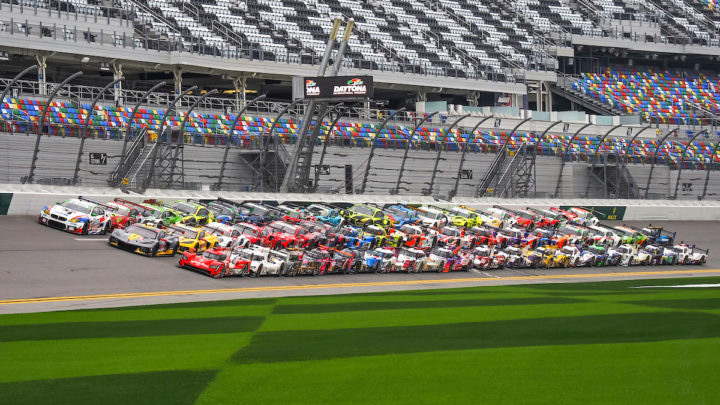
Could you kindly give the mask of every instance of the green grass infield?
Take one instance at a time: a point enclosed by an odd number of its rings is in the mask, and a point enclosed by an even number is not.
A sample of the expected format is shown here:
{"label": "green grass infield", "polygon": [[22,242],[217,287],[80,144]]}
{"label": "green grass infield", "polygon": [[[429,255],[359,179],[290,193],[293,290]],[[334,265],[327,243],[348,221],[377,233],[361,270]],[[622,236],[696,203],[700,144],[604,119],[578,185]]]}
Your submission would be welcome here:
{"label": "green grass infield", "polygon": [[[720,277],[484,287],[302,297],[252,299],[0,316],[0,404],[348,404],[531,404],[716,404],[720,397],[720,292]],[[670,287],[690,284],[711,284],[700,288]]]}

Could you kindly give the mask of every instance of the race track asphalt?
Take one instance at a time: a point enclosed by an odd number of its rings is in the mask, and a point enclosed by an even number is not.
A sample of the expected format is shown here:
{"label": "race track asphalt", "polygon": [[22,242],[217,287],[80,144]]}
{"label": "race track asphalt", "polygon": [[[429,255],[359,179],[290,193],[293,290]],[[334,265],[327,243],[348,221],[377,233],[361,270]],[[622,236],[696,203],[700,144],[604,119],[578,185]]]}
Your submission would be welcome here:
{"label": "race track asphalt", "polygon": [[[148,258],[110,247],[103,236],[78,236],[39,225],[33,216],[2,216],[0,222],[0,314],[78,309],[259,297],[370,292],[397,290],[460,287],[484,285],[603,281],[627,279],[706,276],[720,275],[720,222],[653,222],[677,233],[677,238],[710,249],[708,263],[702,266],[607,267],[603,268],[504,270],[447,273],[330,275],[326,276],[240,278],[214,279],[177,267],[177,258],[162,257]],[[648,223],[626,223],[644,226]]]}

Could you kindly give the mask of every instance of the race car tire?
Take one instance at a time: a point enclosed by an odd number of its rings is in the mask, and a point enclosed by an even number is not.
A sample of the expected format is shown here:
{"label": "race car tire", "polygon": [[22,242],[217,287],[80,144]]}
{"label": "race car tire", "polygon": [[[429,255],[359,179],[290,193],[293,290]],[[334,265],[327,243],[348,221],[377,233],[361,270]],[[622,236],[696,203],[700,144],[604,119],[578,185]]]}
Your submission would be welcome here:
{"label": "race car tire", "polygon": [[157,256],[157,252],[158,252],[157,246],[156,246],[152,248],[151,253],[151,257],[155,257]]}
{"label": "race car tire", "polygon": [[703,256],[700,261],[700,264],[705,264],[706,262],[706,258],[707,257]]}
{"label": "race car tire", "polygon": [[285,265],[283,264],[282,263],[276,274],[277,277],[280,277],[284,275],[285,269]]}
{"label": "race car tire", "polygon": [[315,276],[319,276],[320,274],[320,270],[318,268],[314,268],[313,271],[312,275]]}
{"label": "race car tire", "polygon": [[445,262],[441,262],[439,266],[438,267],[437,272],[439,273],[444,271],[446,263]]}
{"label": "race car tire", "polygon": [[263,270],[263,266],[262,265],[258,267],[257,271],[253,272],[251,275],[251,277],[255,277],[253,278],[259,277]]}
{"label": "race car tire", "polygon": [[178,245],[176,244],[173,248],[172,252],[171,257],[174,257],[177,253]]}
{"label": "race car tire", "polygon": [[82,228],[81,233],[83,235],[88,235],[89,227],[88,223],[86,222],[85,222]]}
{"label": "race car tire", "polygon": [[378,274],[380,274],[384,272],[384,269],[378,264],[377,263],[374,267],[374,272]]}
{"label": "race car tire", "polygon": [[533,262],[533,267],[534,269],[538,269],[539,268],[539,264],[540,264],[538,260],[537,260]]}
{"label": "race car tire", "polygon": [[105,235],[109,232],[111,231],[111,222],[109,221],[107,221],[104,226],[101,232],[101,235]]}
{"label": "race car tire", "polygon": [[413,269],[413,272],[418,273],[422,272],[421,271],[421,268],[422,266],[420,262],[415,262]]}

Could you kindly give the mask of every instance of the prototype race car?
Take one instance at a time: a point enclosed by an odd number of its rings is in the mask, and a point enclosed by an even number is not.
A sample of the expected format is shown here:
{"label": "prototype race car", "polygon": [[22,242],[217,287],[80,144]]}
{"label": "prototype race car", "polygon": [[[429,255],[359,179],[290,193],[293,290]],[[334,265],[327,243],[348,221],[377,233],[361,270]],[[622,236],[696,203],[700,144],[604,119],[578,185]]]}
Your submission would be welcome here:
{"label": "prototype race car", "polygon": [[114,247],[148,256],[174,256],[179,247],[179,237],[167,233],[163,230],[146,225],[138,224],[133,224],[123,229],[117,229],[113,231],[109,239],[109,244]]}
{"label": "prototype race car", "polygon": [[184,252],[179,261],[179,266],[215,278],[221,278],[227,276],[242,276],[247,274],[251,262],[237,258],[231,261],[231,250],[224,248],[213,248],[205,251],[200,254],[192,252]]}
{"label": "prototype race car", "polygon": [[674,245],[673,249],[677,254],[677,263],[682,264],[702,264],[706,263],[709,250],[707,249],[700,249],[693,246],[691,247],[685,244]]}
{"label": "prototype race car", "polygon": [[409,248],[403,248],[398,251],[398,255],[390,259],[389,271],[394,272],[400,271],[411,272],[420,272],[425,266],[427,259],[425,252],[419,249]]}
{"label": "prototype race car", "polygon": [[54,228],[77,234],[100,234],[104,235],[112,230],[112,224],[111,215],[104,209],[95,203],[84,200],[81,197],[77,199],[70,199],[51,206],[45,206],[38,217],[38,223]]}

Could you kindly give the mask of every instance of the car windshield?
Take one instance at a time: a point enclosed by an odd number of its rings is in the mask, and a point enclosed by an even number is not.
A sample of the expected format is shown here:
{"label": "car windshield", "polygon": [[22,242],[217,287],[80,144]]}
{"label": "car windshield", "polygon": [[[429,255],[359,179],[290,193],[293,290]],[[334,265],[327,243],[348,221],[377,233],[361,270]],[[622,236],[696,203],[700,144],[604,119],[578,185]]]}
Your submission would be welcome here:
{"label": "car windshield", "polygon": [[401,227],[400,231],[408,235],[413,235],[421,233],[418,229],[408,226],[405,226]]}
{"label": "car windshield", "polygon": [[486,247],[478,247],[474,249],[473,253],[474,253],[477,255],[482,255],[484,256],[489,254],[489,249]]}
{"label": "car windshield", "polygon": [[442,249],[435,249],[431,252],[435,255],[440,257],[449,258],[453,256],[452,252],[448,250]]}
{"label": "car windshield", "polygon": [[307,251],[306,256],[311,259],[322,259],[330,256],[327,252],[320,250],[312,250],[308,252]]}
{"label": "car windshield", "polygon": [[418,212],[418,216],[422,217],[423,218],[434,220],[438,218],[440,214],[439,213],[429,212],[425,211],[427,212]]}
{"label": "car windshield", "polygon": [[202,229],[207,233],[213,235],[220,236],[224,235],[224,231],[217,228],[213,227],[204,226]]}
{"label": "car windshield", "polygon": [[233,212],[228,208],[226,207],[213,204],[212,204],[207,207],[216,217],[219,216],[233,216]]}
{"label": "car windshield", "polygon": [[61,206],[68,209],[86,214],[90,214],[90,209],[86,207],[72,202],[67,201],[59,205],[61,205]]}
{"label": "car windshield", "polygon": [[340,233],[344,236],[354,236],[356,231],[352,228],[348,228],[350,227],[341,229]]}
{"label": "car windshield", "polygon": [[462,234],[461,233],[458,229],[451,227],[444,227],[442,230],[442,234],[449,236],[459,236]]}
{"label": "car windshield", "polygon": [[565,226],[562,227],[558,230],[563,233],[578,236],[582,235],[581,234],[580,230],[578,230],[578,229]]}
{"label": "car windshield", "polygon": [[209,251],[205,251],[202,256],[207,259],[219,261],[223,261],[227,258],[227,254],[222,254]]}
{"label": "car windshield", "polygon": [[283,261],[287,259],[287,255],[282,254],[278,253],[270,253],[268,257],[270,260],[275,261]]}
{"label": "car windshield", "polygon": [[350,210],[355,213],[368,216],[372,216],[374,214],[373,210],[367,207],[363,206],[355,206]]}
{"label": "car windshield", "polygon": [[196,209],[192,206],[186,203],[181,202],[177,202],[173,204],[172,204],[171,208],[184,213],[190,214],[194,214]]}
{"label": "car windshield", "polygon": [[382,257],[385,258],[391,257],[393,254],[392,252],[386,251],[376,251],[376,253],[377,255]]}
{"label": "car windshield", "polygon": [[142,226],[135,225],[131,225],[124,230],[128,233],[140,235],[142,238],[157,239],[158,233],[152,230]]}
{"label": "car windshield", "polygon": [[253,255],[253,253],[249,251],[241,251],[238,253],[238,257],[239,257],[246,260],[252,261]]}
{"label": "car windshield", "polygon": [[626,254],[631,253],[630,249],[626,247],[619,247],[618,250],[619,253]]}
{"label": "car windshield", "polygon": [[468,232],[475,235],[480,236],[490,236],[492,233],[489,229],[481,228],[474,227],[469,229]]}
{"label": "car windshield", "polygon": [[255,204],[247,204],[246,206],[251,212],[251,213],[262,216],[263,215],[268,212],[268,209],[262,207]]}
{"label": "car windshield", "polygon": [[591,252],[600,255],[604,253],[603,249],[600,247],[595,246],[591,246],[587,249]]}
{"label": "car windshield", "polygon": [[506,249],[506,252],[510,254],[516,255],[520,255],[521,253],[520,249],[514,247],[510,247]]}
{"label": "car windshield", "polygon": [[371,235],[383,235],[383,233],[381,229],[380,228],[372,227],[368,227],[367,229],[366,227],[365,233],[367,233]]}
{"label": "car windshield", "polygon": [[530,220],[533,220],[534,216],[533,214],[522,211],[519,211],[515,214],[517,214],[517,216]]}
{"label": "car windshield", "polygon": [[242,225],[238,225],[234,227],[242,234],[246,235],[257,236],[259,231],[255,228],[247,226]]}
{"label": "car windshield", "polygon": [[417,258],[421,257],[420,253],[419,252],[415,252],[405,249],[403,249],[400,253],[400,254],[410,258]]}
{"label": "car windshield", "polygon": [[403,210],[397,208],[391,207],[390,207],[386,209],[386,212],[390,214],[394,217],[406,219],[410,217],[409,213]]}
{"label": "car windshield", "polygon": [[187,229],[176,227],[171,227],[171,229],[181,234],[185,237],[191,239],[193,239],[197,237],[198,233],[195,231],[191,229]]}
{"label": "car windshield", "polygon": [[454,209],[456,210],[452,210],[452,211],[455,215],[460,216],[465,218],[469,218],[470,217],[470,213],[468,211],[460,209]]}
{"label": "car windshield", "polygon": [[683,253],[683,249],[679,248],[673,248],[672,251],[676,253]]}
{"label": "car windshield", "polygon": [[566,247],[565,247],[561,249],[561,251],[562,253],[568,255],[572,255],[574,254],[574,250],[570,248]]}

